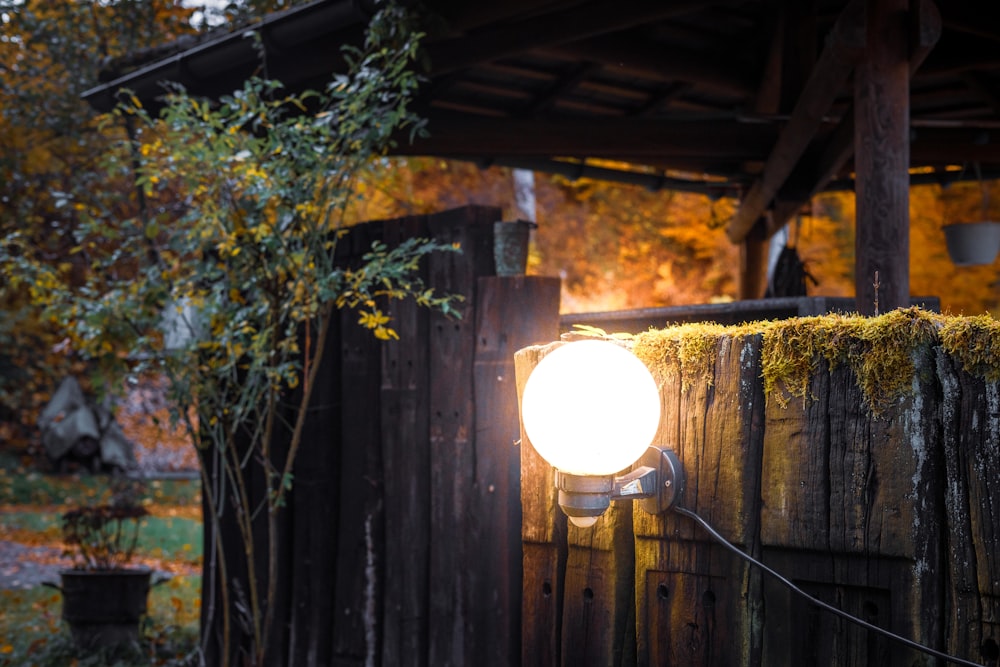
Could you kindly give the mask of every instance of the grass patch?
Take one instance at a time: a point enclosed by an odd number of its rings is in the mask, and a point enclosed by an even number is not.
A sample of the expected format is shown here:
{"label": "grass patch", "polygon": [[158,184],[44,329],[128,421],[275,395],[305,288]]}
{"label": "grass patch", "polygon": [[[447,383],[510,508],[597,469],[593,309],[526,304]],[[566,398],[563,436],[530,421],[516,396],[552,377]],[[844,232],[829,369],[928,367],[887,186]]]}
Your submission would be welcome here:
{"label": "grass patch", "polygon": [[[202,525],[200,520],[180,517],[170,517],[150,516],[141,520],[140,525],[138,546],[136,552],[138,556],[149,556],[162,559],[179,560],[190,563],[199,561],[202,554]],[[27,532],[37,537],[31,543],[46,542],[59,542],[61,538],[60,513],[29,510],[0,513],[0,532],[16,538]]]}
{"label": "grass patch", "polygon": [[[21,467],[0,465],[0,504],[12,505],[61,505],[72,506],[105,502],[110,494],[110,481],[106,475],[49,475]],[[187,507],[201,507],[200,480],[176,479],[161,480],[146,480],[141,483],[144,498],[150,503]]]}

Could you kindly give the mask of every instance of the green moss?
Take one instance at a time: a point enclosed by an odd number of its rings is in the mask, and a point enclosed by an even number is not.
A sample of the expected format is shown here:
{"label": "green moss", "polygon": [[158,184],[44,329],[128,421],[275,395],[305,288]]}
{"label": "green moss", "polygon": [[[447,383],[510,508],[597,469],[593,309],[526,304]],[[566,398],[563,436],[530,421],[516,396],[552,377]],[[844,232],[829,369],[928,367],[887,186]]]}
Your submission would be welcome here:
{"label": "green moss", "polygon": [[[712,323],[690,323],[640,333],[633,337],[633,352],[661,379],[680,378],[682,392],[699,382],[712,383],[720,340],[761,334],[762,338],[761,363],[765,395],[784,407],[792,397],[808,401],[811,380],[823,362],[829,371],[846,364],[852,371],[872,413],[878,414],[900,397],[912,392],[916,358],[920,350],[940,346],[959,361],[966,372],[991,382],[1000,381],[1000,322],[987,315],[972,317],[943,316],[916,308],[895,310],[877,317],[837,314],[750,323],[737,326],[725,326]],[[599,331],[600,336],[624,338]]]}
{"label": "green moss", "polygon": [[940,331],[941,344],[945,351],[960,360],[965,371],[990,382],[1000,381],[1000,323],[986,314],[977,317],[945,318]]}
{"label": "green moss", "polygon": [[705,381],[711,384],[713,379],[714,363],[719,341],[723,338],[738,335],[747,327],[728,327],[712,323],[690,323],[642,333],[636,336],[633,351],[653,372],[661,377],[669,377],[679,372],[682,391],[686,391],[693,383]]}
{"label": "green moss", "polygon": [[859,387],[873,412],[880,412],[891,402],[911,390],[914,371],[914,356],[917,348],[935,343],[941,316],[915,308],[895,310],[877,317],[836,314],[771,322],[763,337],[762,364],[766,394],[784,404],[786,391],[792,397],[806,398],[811,377],[821,359],[825,360],[830,370],[845,364],[853,370]]}
{"label": "green moss", "polygon": [[837,314],[750,323],[734,327],[727,327],[711,323],[687,324],[643,333],[636,337],[634,352],[662,378],[680,373],[683,390],[698,382],[711,382],[720,338],[762,334],[761,363],[765,394],[783,406],[792,398],[809,399],[809,383],[822,362],[831,370],[844,364],[851,368],[870,408],[878,414],[896,399],[912,390],[915,356],[920,348],[939,344],[962,360],[966,371],[990,379],[1000,379],[1000,354],[993,342],[1000,339],[1000,324],[988,317],[972,318],[946,317],[914,308],[895,310],[877,317]]}

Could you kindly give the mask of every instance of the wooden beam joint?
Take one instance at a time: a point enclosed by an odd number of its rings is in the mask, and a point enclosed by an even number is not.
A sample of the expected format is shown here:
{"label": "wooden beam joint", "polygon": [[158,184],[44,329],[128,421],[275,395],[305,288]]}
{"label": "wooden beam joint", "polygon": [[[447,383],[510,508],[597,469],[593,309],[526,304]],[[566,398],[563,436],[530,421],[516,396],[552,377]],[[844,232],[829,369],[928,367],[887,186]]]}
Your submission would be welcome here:
{"label": "wooden beam joint", "polygon": [[856,64],[864,55],[867,31],[866,22],[866,3],[862,0],[853,0],[843,11],[837,20],[794,108],[790,120],[778,138],[765,164],[763,172],[747,193],[727,229],[727,234],[734,243],[742,241],[770,205],[778,191],[790,175],[819,129],[823,119]]}

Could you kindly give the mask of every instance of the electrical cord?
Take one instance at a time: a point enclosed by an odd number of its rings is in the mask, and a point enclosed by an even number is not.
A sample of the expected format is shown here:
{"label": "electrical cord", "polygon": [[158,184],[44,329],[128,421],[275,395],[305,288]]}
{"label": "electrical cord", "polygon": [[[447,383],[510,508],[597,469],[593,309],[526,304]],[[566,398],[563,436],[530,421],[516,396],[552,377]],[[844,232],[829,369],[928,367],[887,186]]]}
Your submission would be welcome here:
{"label": "electrical cord", "polygon": [[833,614],[892,640],[927,654],[954,664],[970,667],[984,667],[980,664],[952,656],[891,632],[854,616],[807,593],[781,574],[739,549],[719,533],[705,520],[694,512],[683,507],[675,506],[674,511],[690,518],[700,525],[710,536],[731,552],[772,576],[793,592],[801,596],[813,604]]}

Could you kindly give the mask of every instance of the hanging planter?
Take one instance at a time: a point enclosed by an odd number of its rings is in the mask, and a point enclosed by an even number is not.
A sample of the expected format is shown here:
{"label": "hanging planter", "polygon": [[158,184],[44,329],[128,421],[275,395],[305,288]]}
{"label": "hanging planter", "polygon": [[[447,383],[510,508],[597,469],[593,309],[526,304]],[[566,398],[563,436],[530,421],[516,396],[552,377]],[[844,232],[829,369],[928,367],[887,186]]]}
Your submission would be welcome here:
{"label": "hanging planter", "polygon": [[944,230],[948,252],[951,259],[956,266],[988,265],[993,263],[1000,251],[1000,222],[990,221],[951,224],[944,226]]}

